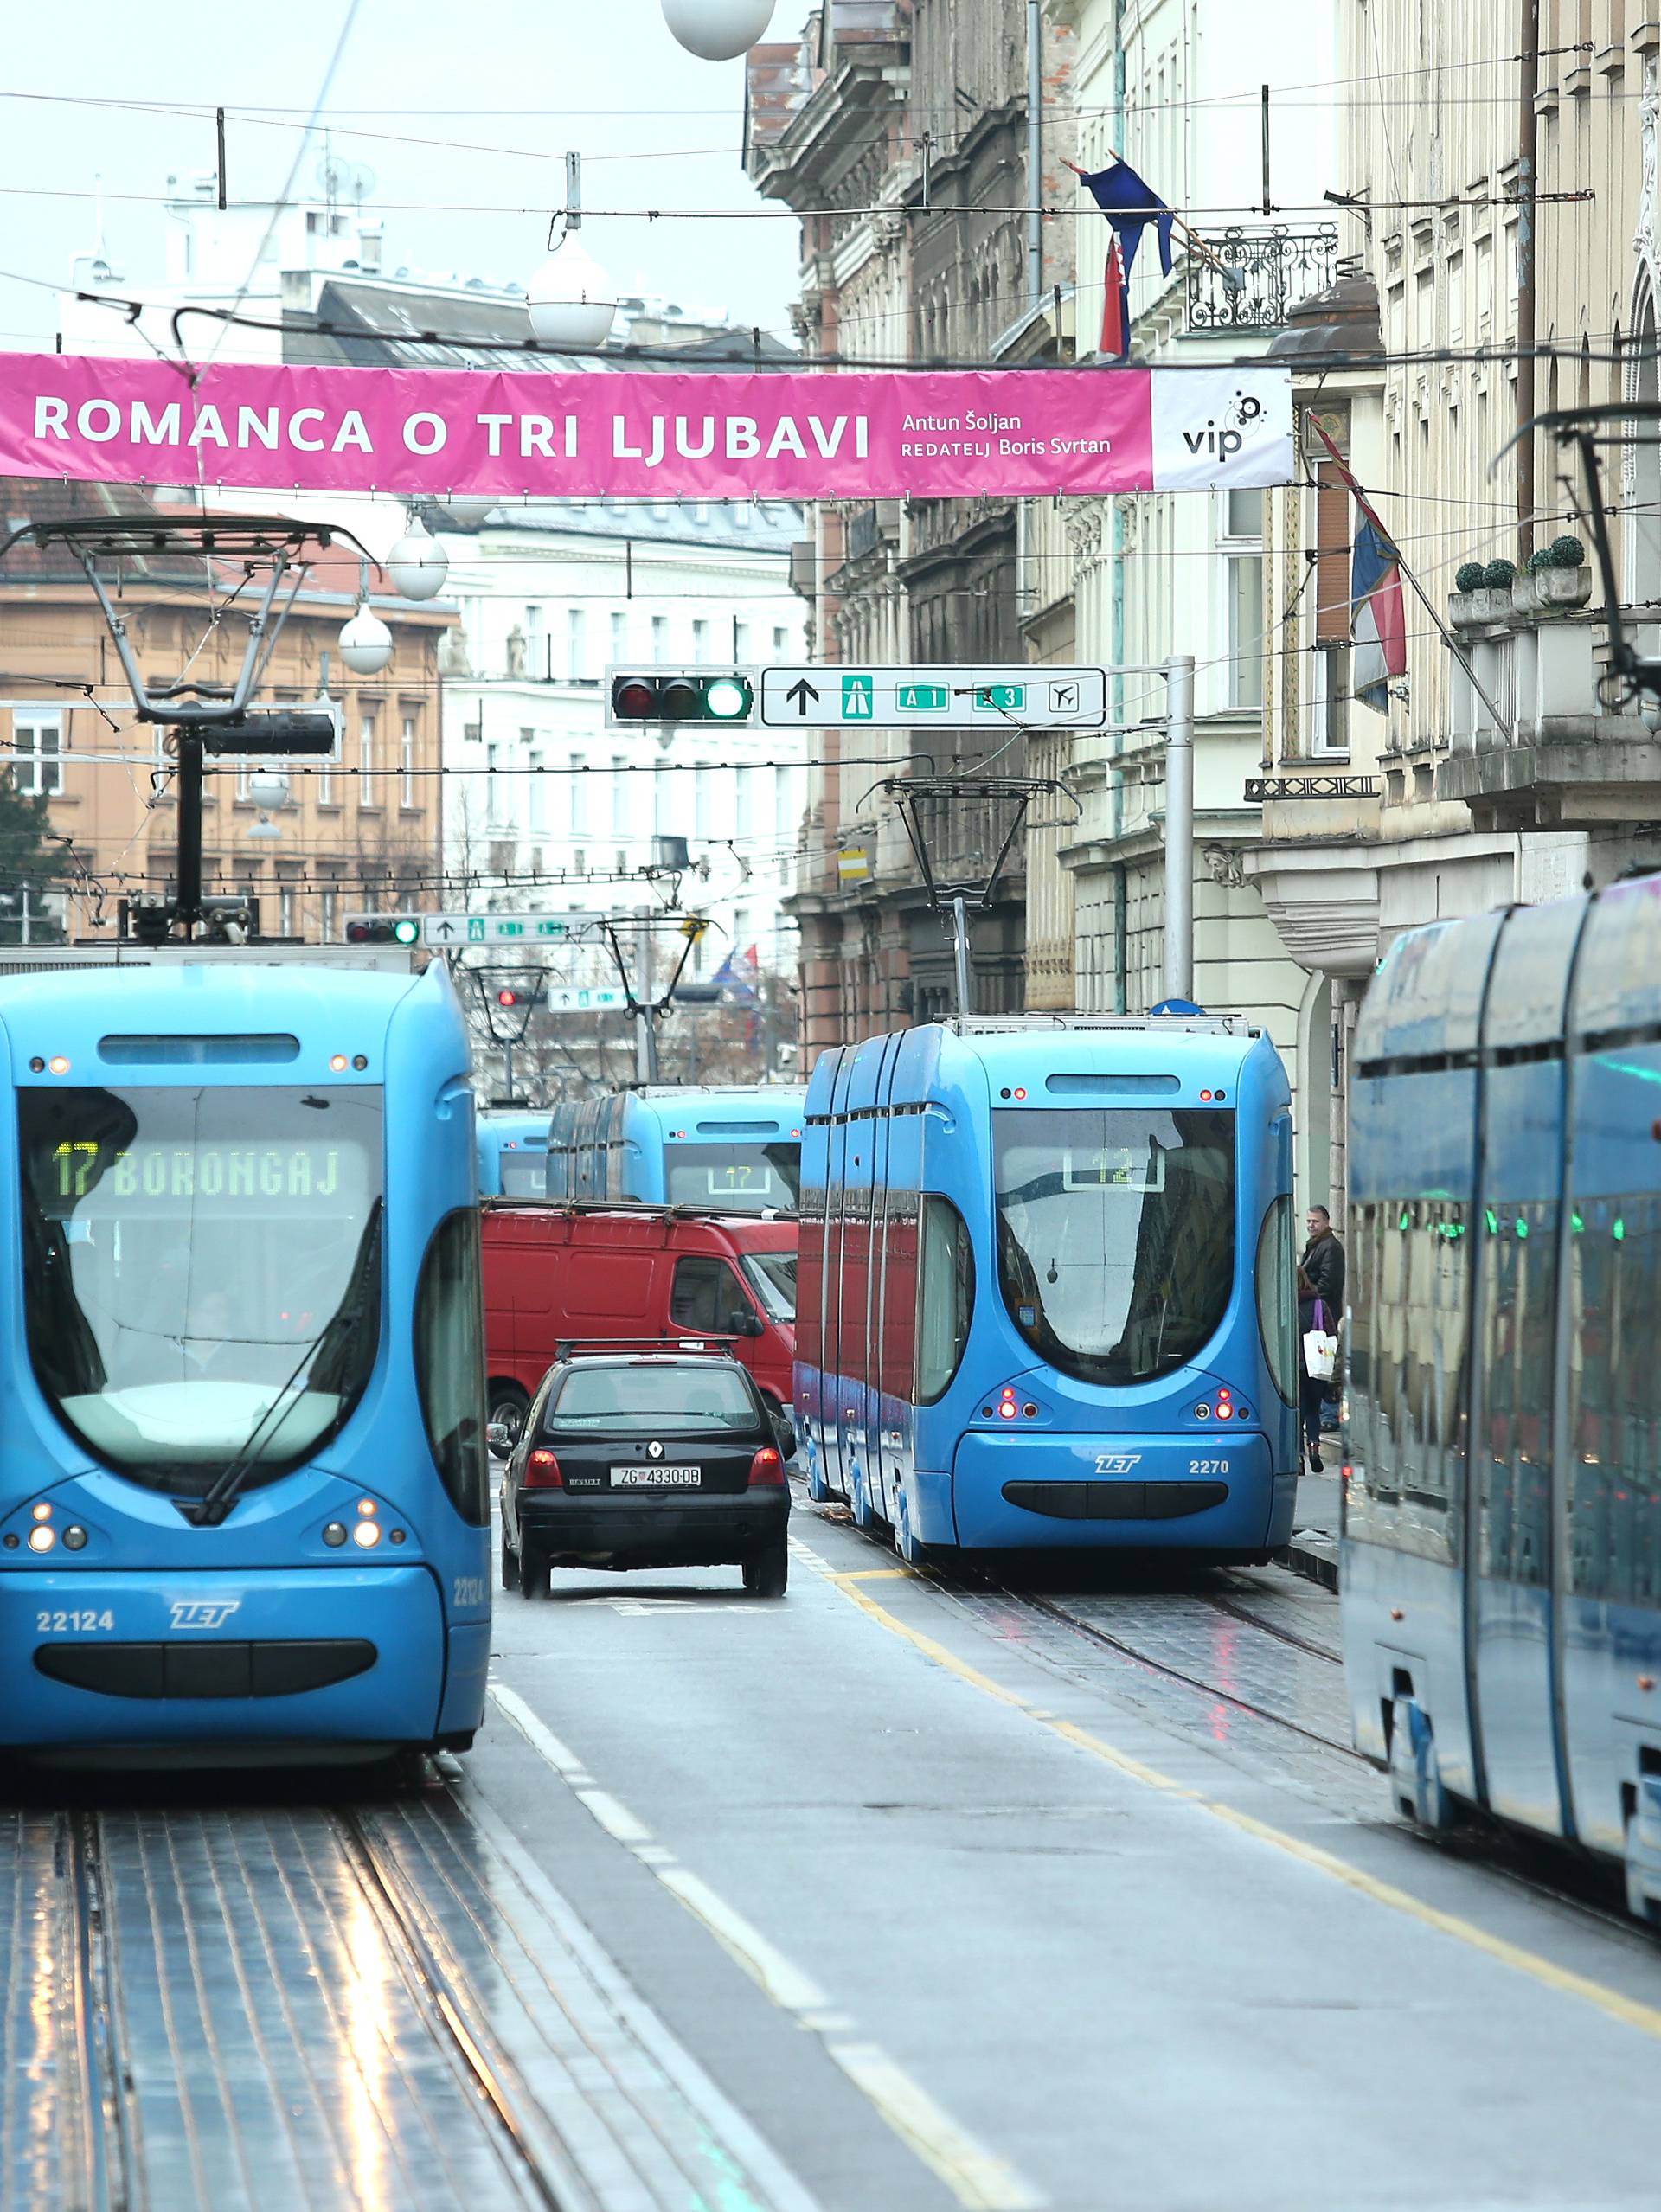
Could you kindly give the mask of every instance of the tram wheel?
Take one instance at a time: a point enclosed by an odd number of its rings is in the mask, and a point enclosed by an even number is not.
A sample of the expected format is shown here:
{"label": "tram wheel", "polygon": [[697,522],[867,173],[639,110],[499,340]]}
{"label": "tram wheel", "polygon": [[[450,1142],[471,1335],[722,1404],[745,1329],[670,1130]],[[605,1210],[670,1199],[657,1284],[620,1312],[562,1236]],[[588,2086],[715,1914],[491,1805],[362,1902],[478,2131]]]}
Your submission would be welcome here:
{"label": "tram wheel", "polygon": [[527,1600],[547,1600],[551,1594],[551,1570],[548,1561],[528,1552],[520,1556],[518,1580],[522,1593]]}
{"label": "tram wheel", "polygon": [[782,1537],[742,1562],[743,1586],[747,1593],[766,1599],[782,1598],[786,1593],[788,1581],[789,1553],[786,1542]]}

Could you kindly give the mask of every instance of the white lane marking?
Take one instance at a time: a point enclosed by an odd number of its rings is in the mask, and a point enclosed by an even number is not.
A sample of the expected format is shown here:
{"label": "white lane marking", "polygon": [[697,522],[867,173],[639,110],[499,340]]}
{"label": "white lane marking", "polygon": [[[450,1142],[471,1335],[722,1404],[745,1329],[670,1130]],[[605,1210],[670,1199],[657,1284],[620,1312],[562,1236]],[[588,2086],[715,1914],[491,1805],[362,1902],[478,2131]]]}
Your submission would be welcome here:
{"label": "white lane marking", "polygon": [[622,1843],[671,1895],[705,1927],[773,2003],[821,2039],[828,2054],[903,2143],[942,2180],[969,2212],[1042,2212],[1049,2200],[1014,2167],[965,2132],[910,2074],[874,2042],[833,2040],[856,2032],[856,2020],[834,2008],[829,1995],[702,1879],[680,1865],[670,1850],[657,1843],[619,1798],[590,1785],[587,1766],[548,1729],[519,1694],[492,1679],[489,1694],[504,1715],[568,1785],[599,1824]]}
{"label": "white lane marking", "polygon": [[659,1879],[699,1920],[780,2008],[798,2013],[822,2010],[831,2003],[826,1993],[701,1878],[672,1863],[657,1869]]}
{"label": "white lane marking", "polygon": [[577,1789],[575,1794],[600,1824],[619,1841],[630,1845],[651,1843],[650,1833],[633,1814],[612,1794],[595,1786]]}
{"label": "white lane marking", "polygon": [[645,2051],[765,2197],[768,2212],[823,2212],[823,2208],[742,2113],[731,2102],[633,1985],[503,1820],[464,1776],[452,1785],[475,1830],[507,1868],[578,1961],[623,2027]]}
{"label": "white lane marking", "polygon": [[963,2204],[986,2212],[1038,2212],[1048,2201],[1027,2184],[1016,2168],[963,2131],[925,2090],[876,2045],[829,2042],[828,2052],[920,2158],[935,2171]]}

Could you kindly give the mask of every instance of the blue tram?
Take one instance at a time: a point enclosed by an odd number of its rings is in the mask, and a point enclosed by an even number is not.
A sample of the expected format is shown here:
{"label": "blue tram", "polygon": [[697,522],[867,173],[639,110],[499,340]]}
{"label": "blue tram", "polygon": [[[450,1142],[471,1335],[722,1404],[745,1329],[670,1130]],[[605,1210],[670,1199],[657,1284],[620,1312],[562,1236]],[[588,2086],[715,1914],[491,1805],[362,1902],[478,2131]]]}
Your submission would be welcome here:
{"label": "blue tram", "polygon": [[1401,1809],[1429,1825],[1445,1825],[1466,1805],[1625,1863],[1632,1908],[1661,1918],[1661,878],[1646,877],[1586,897],[1435,926],[1400,939],[1372,985],[1356,1037],[1350,1129],[1350,1335],[1342,1578],[1345,1652],[1356,1746],[1389,1771]]}
{"label": "blue tram", "polygon": [[798,1194],[805,1093],[784,1087],[653,1087],[555,1106],[548,1132],[547,1196],[552,1200],[619,1199],[729,1211],[795,1211]]}
{"label": "blue tram", "polygon": [[1177,1548],[1216,1560],[1260,1561],[1289,1537],[1295,1492],[1297,1363],[1289,1095],[1279,1056],[1260,1032],[1224,1019],[1031,1017],[921,1027],[830,1052],[817,1063],[808,1096],[798,1279],[796,1412],[811,1495],[845,1498],[861,1526],[886,1525],[907,1559],[945,1548]]}
{"label": "blue tram", "polygon": [[0,982],[0,1042],[10,1103],[0,1117],[0,1204],[10,1265],[1,1272],[0,1671],[8,1687],[0,1744],[27,1754],[197,1760],[295,1759],[469,1745],[482,1716],[489,1641],[489,1530],[472,1114],[465,1024],[441,965],[420,978],[187,960],[138,970],[64,971]]}
{"label": "blue tram", "polygon": [[513,1109],[485,1111],[478,1114],[477,1126],[478,1191],[480,1196],[543,1199],[546,1190],[548,1117],[546,1112]]}

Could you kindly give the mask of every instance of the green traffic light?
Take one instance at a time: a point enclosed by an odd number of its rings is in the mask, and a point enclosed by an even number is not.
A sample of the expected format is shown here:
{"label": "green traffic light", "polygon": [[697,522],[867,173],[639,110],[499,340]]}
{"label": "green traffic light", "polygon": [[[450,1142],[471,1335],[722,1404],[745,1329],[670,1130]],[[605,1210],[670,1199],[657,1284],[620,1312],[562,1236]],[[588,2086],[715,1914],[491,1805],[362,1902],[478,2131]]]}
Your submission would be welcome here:
{"label": "green traffic light", "polygon": [[727,720],[741,718],[747,715],[751,705],[751,691],[747,683],[734,677],[718,677],[709,683],[704,694],[706,712],[711,719]]}
{"label": "green traffic light", "polygon": [[394,926],[394,935],[395,941],[401,945],[415,945],[420,939],[420,922],[412,917],[399,920]]}

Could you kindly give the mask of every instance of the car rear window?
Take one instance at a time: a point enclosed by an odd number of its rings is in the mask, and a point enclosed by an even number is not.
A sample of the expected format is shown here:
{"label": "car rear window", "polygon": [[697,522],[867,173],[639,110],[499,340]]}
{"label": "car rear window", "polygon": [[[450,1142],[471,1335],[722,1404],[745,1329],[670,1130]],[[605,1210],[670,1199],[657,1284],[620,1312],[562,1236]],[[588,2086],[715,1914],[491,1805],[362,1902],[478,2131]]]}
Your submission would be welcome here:
{"label": "car rear window", "polygon": [[698,1366],[628,1365],[579,1367],[566,1377],[550,1406],[548,1419],[550,1427],[661,1427],[670,1426],[719,1430],[753,1427],[758,1417],[743,1375],[712,1362]]}

